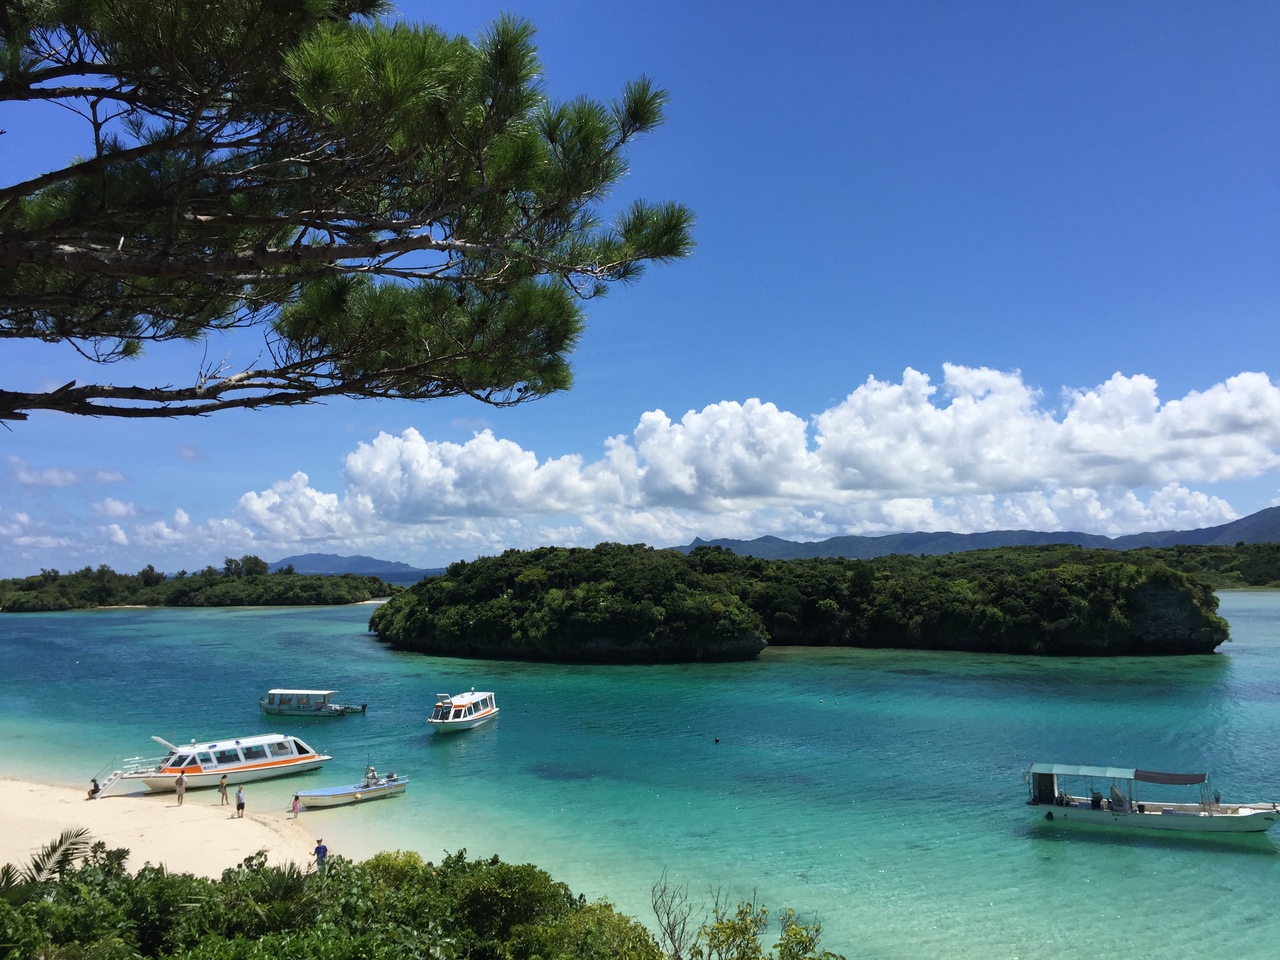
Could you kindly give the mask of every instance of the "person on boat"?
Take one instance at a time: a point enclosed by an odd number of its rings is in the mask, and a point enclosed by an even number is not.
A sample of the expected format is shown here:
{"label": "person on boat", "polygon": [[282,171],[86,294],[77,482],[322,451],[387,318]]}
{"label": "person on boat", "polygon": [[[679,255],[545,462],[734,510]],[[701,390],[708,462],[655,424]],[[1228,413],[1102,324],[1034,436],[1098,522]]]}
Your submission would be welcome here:
{"label": "person on boat", "polygon": [[322,838],[318,838],[316,842],[317,844],[313,852],[314,859],[318,869],[324,868],[328,852],[328,848],[324,843]]}
{"label": "person on boat", "polygon": [[175,789],[177,797],[177,805],[181,806],[184,802],[186,783],[185,773],[180,772],[175,780]]}
{"label": "person on boat", "polygon": [[91,800],[96,799],[101,791],[100,786],[96,778],[92,778],[91,783],[91,787],[88,792],[86,799]]}
{"label": "person on boat", "polygon": [[227,781],[226,776],[224,773],[220,779],[218,786],[220,797],[220,805],[228,805],[229,803],[227,789]]}
{"label": "person on boat", "polygon": [[245,801],[243,786],[242,785],[237,787],[236,796],[236,815],[239,819],[244,817]]}

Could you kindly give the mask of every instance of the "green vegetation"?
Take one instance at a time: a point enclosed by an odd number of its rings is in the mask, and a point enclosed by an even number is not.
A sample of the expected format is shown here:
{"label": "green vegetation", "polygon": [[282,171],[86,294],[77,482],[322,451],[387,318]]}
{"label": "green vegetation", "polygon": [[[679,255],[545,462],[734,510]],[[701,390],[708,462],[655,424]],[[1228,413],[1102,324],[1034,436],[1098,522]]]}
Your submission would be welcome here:
{"label": "green vegetation", "polygon": [[1280,587],[1280,543],[1240,543],[1233,546],[1182,546],[1141,549],[1132,553],[1152,557],[1176,569],[1192,575],[1215,589],[1227,589],[1251,587]]}
{"label": "green vegetation", "polygon": [[252,555],[239,558],[227,558],[222,571],[210,567],[190,576],[183,570],[170,579],[149,565],[135,575],[117,573],[105,565],[62,575],[56,570],[44,570],[37,576],[0,581],[0,612],[51,612],[121,605],[206,607],[219,606],[318,605],[348,604],[389,596],[401,589],[376,577],[345,574],[338,576],[296,575],[290,566],[269,575],[266,562]]}
{"label": "green vegetation", "polygon": [[[71,360],[137,360],[152,342],[207,341],[220,329],[253,327],[263,335],[260,366],[246,370],[195,360],[186,384],[131,369],[122,384],[69,382],[51,391],[0,390],[0,419],[25,419],[33,409],[118,418],[196,416],[227,409],[306,404],[328,396],[425,399],[462,395],[506,406],[569,388],[572,378],[567,359],[585,325],[585,302],[640,276],[647,264],[682,258],[691,251],[692,213],[680,204],[609,201],[628,173],[627,147],[662,124],[668,95],[642,76],[606,102],[579,96],[561,104],[547,99],[532,24],[504,16],[474,42],[424,25],[382,19],[391,6],[379,0],[296,0],[276,4],[238,0],[9,0],[0,6],[0,105],[78,120],[76,156],[37,177],[12,176],[0,183],[0,337],[66,345]],[[607,202],[618,212],[604,223]]]}
{"label": "green vegetation", "polygon": [[450,958],[473,960],[761,960],[844,960],[819,948],[821,926],[797,923],[793,910],[782,911],[776,953],[765,954],[759,938],[768,930],[767,909],[749,901],[730,911],[720,898],[699,925],[684,888],[669,888],[664,880],[654,887],[654,907],[660,921],[658,938],[606,901],[589,902],[533,865],[467,859],[464,850],[448,856],[437,866],[410,852],[382,853],[361,864],[331,857],[322,872],[304,872],[295,865],[267,866],[261,852],[213,881],[146,865],[132,875],[124,866],[128,850],[108,850],[79,831],[68,831],[39,853],[27,868],[0,867],[0,960],[33,958],[189,958],[193,960],[277,960],[302,957],[335,960],[403,960]]}
{"label": "green vegetation", "polygon": [[439,655],[557,661],[648,662],[751,658],[759,653],[760,643],[939,649],[1051,655],[1093,655],[1209,653],[1228,638],[1227,624],[1216,615],[1217,599],[1205,584],[1175,569],[1148,550],[1125,553],[1060,546],[1006,548],[930,557],[891,556],[868,560],[828,559],[777,561],[738,556],[720,548],[700,548],[689,553],[605,543],[593,549],[545,548],[456,564],[400,594],[373,614],[369,628],[395,648]]}
{"label": "green vegetation", "polygon": [[441,655],[554,661],[663,662],[746,659],[757,655],[767,643],[763,624],[726,580],[703,576],[686,556],[674,551],[607,543],[591,549],[544,548],[526,552],[510,550],[498,557],[452,564],[443,576],[425,579],[376,612],[369,628],[397,648]]}

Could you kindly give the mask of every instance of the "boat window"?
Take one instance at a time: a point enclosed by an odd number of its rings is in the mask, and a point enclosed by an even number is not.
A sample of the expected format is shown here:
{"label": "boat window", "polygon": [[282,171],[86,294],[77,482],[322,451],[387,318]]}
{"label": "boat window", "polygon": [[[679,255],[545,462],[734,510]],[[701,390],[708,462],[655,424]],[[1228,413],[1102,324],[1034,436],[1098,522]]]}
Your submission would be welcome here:
{"label": "boat window", "polygon": [[234,749],[216,750],[214,754],[215,761],[219,764],[236,764],[241,762],[239,751]]}
{"label": "boat window", "polygon": [[463,715],[463,708],[459,707],[454,709],[453,714],[453,719],[461,719]]}
{"label": "boat window", "polygon": [[270,744],[270,752],[273,757],[288,756],[291,753],[288,741],[281,741],[279,742],[274,742]]}
{"label": "boat window", "polygon": [[179,767],[187,767],[191,762],[192,758],[188,755],[181,755],[174,760],[172,766]]}
{"label": "boat window", "polygon": [[310,754],[312,751],[304,744],[300,741],[296,739],[292,741],[295,749],[298,755],[303,755]]}
{"label": "boat window", "polygon": [[278,702],[280,706],[286,706],[291,705],[292,701],[292,697],[281,695]]}
{"label": "boat window", "polygon": [[298,706],[305,706],[310,704],[310,697],[305,695],[303,696],[299,696],[296,698]]}
{"label": "boat window", "polygon": [[258,745],[256,746],[247,746],[242,748],[242,752],[246,761],[253,761],[266,759],[267,753],[265,746]]}
{"label": "boat window", "polygon": [[276,694],[269,694],[267,698],[268,704],[276,704]]}
{"label": "boat window", "polygon": [[213,760],[211,755],[207,752],[202,752],[197,755],[197,762],[203,767],[208,767],[213,765]]}

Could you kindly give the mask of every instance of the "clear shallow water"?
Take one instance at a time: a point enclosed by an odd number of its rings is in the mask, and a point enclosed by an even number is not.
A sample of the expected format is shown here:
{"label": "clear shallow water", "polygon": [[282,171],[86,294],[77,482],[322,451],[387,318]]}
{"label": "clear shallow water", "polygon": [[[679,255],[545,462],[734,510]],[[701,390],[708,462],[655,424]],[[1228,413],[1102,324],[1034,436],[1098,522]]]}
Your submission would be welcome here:
{"label": "clear shallow water", "polygon": [[[1269,837],[1218,841],[1048,828],[1026,808],[1022,770],[1033,760],[1210,771],[1226,800],[1280,799],[1280,593],[1226,593],[1221,601],[1235,640],[1219,656],[1181,659],[1057,660],[892,651],[776,649],[750,664],[612,668],[459,661],[391,653],[364,632],[370,607],[230,610],[127,610],[0,616],[0,773],[82,784],[114,756],[155,754],[152,733],[177,742],[276,730],[294,733],[336,757],[322,773],[247,786],[250,809],[284,809],[294,789],[355,781],[367,759],[414,779],[405,799],[302,815],[337,852],[361,858],[383,848],[418,849],[428,860],[465,846],[471,855],[535,862],[589,897],[604,896],[648,922],[650,886],[664,871],[698,897],[715,887],[823,922],[825,947],[855,958],[1085,958],[1274,957],[1279,936],[1280,852]],[[271,686],[331,686],[370,704],[368,715],[316,722],[262,717],[255,699]],[[498,691],[501,718],[471,733],[436,738],[422,722],[434,695],[474,687]]]}

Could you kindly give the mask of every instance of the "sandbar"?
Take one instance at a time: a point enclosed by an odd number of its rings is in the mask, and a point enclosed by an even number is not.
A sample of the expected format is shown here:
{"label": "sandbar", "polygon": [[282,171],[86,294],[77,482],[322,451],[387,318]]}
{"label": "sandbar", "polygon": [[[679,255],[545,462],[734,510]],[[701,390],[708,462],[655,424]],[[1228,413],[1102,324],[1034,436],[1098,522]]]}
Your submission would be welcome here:
{"label": "sandbar", "polygon": [[189,791],[181,807],[173,793],[150,795],[109,795],[89,802],[84,789],[0,777],[0,806],[5,826],[0,832],[0,864],[11,863],[23,869],[38,851],[68,829],[87,828],[93,840],[101,840],[111,849],[124,847],[131,851],[124,865],[133,873],[147,863],[164,866],[170,871],[214,878],[260,850],[266,850],[269,864],[282,865],[291,861],[307,867],[316,839],[304,825],[283,812],[279,814],[248,810],[243,818],[233,817],[234,806],[221,806],[216,790]]}

